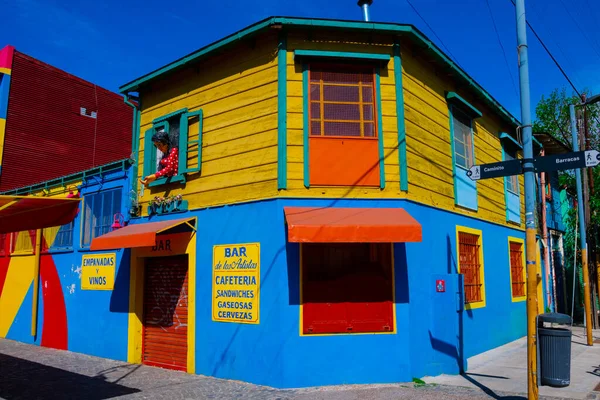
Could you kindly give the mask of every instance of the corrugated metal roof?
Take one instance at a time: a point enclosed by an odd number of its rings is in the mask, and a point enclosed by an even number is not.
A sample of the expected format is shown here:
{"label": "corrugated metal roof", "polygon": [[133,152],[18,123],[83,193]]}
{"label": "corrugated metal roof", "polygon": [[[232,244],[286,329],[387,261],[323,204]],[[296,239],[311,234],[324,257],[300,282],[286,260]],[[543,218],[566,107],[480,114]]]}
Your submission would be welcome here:
{"label": "corrugated metal roof", "polygon": [[548,133],[534,133],[534,137],[542,144],[544,149],[545,155],[552,155],[563,154],[567,153],[572,152],[572,148],[569,146],[558,140]]}
{"label": "corrugated metal roof", "polygon": [[[15,50],[11,80],[5,137],[2,173],[0,177],[0,191],[5,191],[60,177],[129,157],[131,152],[132,109],[124,103],[122,97],[19,52]],[[81,115],[81,107],[86,108],[86,115]],[[90,116],[92,111],[96,113],[96,119]]]}

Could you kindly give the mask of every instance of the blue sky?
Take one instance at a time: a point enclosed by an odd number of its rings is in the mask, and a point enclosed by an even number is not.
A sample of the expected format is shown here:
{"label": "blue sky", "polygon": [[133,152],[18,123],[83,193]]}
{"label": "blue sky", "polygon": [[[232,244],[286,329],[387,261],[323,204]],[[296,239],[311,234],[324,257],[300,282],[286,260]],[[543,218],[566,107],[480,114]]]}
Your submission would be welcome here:
{"label": "blue sky", "polygon": [[[9,43],[19,50],[115,92],[121,85],[259,20],[272,15],[361,20],[362,15],[355,0],[264,0],[260,1],[234,0],[203,1],[109,0],[94,2],[77,2],[70,0],[0,0],[1,19],[0,32],[0,48]],[[515,116],[520,119],[514,7],[509,0],[410,0],[443,42],[444,47],[405,0],[374,0],[370,15],[373,21],[414,24],[448,54],[448,50],[463,68]],[[527,17],[579,89],[588,88],[595,94],[600,92],[600,3],[596,0],[526,0]],[[555,87],[565,87],[569,90],[568,84],[532,34],[528,31],[532,107]],[[493,14],[499,37],[506,54],[506,62],[494,29],[488,4]]]}

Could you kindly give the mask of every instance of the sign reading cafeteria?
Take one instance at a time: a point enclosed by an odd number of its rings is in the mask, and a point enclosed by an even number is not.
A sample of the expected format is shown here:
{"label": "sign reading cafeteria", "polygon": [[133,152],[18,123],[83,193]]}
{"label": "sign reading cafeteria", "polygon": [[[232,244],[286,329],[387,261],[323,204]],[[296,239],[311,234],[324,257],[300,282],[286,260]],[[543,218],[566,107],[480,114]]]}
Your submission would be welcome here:
{"label": "sign reading cafeteria", "polygon": [[114,285],[116,258],[116,253],[111,253],[107,254],[87,254],[82,256],[81,277],[81,290],[113,290]]}
{"label": "sign reading cafeteria", "polygon": [[260,251],[260,243],[251,243],[249,244],[217,245],[213,247],[213,292],[212,317],[214,321],[259,324]]}

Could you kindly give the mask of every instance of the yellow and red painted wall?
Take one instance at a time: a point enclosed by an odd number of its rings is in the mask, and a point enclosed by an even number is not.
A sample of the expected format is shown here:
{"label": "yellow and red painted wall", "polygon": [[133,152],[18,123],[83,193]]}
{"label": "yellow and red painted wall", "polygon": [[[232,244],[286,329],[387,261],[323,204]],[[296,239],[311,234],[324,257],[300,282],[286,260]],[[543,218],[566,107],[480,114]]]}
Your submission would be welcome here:
{"label": "yellow and red painted wall", "polygon": [[[72,351],[119,360],[127,360],[127,324],[129,308],[129,251],[121,249],[109,252],[92,252],[81,243],[81,235],[84,228],[83,216],[86,205],[85,199],[73,224],[70,246],[65,246],[64,237],[60,248],[56,248],[56,241],[62,229],[45,229],[42,238],[39,293],[33,294],[35,234],[21,232],[7,235],[3,240],[0,255],[0,337],[6,338],[53,348]],[[44,195],[41,191],[34,194],[62,197],[72,191],[83,197],[109,190],[120,189],[122,197],[120,202],[124,207],[119,211],[126,215],[126,200],[129,184],[127,169],[107,172],[92,172],[84,179],[72,181],[66,186],[49,187]],[[85,290],[82,286],[84,276],[83,259],[91,256],[101,259],[112,259],[113,281],[112,290]],[[31,336],[32,314],[32,302],[35,295],[39,296],[37,323],[37,336]],[[20,238],[20,247],[26,251],[15,251],[13,243]]]}

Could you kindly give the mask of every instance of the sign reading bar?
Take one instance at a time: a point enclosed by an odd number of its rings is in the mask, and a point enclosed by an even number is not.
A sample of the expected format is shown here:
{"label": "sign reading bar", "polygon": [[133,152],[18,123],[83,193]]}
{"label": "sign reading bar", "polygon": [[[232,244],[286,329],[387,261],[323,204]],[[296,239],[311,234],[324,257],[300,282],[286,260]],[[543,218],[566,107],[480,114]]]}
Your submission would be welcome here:
{"label": "sign reading bar", "polygon": [[552,155],[540,157],[535,157],[534,162],[535,170],[549,172],[551,171],[577,169],[597,166],[600,162],[600,153],[596,150],[588,150],[586,151],[580,151],[557,155]]}
{"label": "sign reading bar", "polygon": [[476,180],[494,178],[522,174],[522,167],[521,160],[516,159],[514,160],[510,160],[499,162],[472,166],[466,173],[471,180]]}
{"label": "sign reading bar", "polygon": [[251,243],[249,244],[217,245],[213,247],[213,293],[212,316],[213,321],[258,324],[259,320],[259,314],[260,262],[260,243]]}
{"label": "sign reading bar", "polygon": [[113,290],[114,286],[116,259],[116,253],[111,253],[107,254],[87,254],[82,256],[81,277],[81,290]]}

